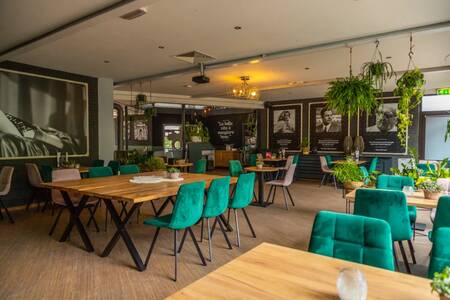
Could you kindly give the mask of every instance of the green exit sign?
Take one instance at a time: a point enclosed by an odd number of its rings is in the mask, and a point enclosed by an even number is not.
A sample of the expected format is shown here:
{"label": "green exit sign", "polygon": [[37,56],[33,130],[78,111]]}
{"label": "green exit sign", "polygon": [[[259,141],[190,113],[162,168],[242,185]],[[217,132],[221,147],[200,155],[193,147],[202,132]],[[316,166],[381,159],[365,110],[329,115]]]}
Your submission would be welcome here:
{"label": "green exit sign", "polygon": [[450,88],[439,88],[441,89],[437,89],[437,95],[450,95]]}

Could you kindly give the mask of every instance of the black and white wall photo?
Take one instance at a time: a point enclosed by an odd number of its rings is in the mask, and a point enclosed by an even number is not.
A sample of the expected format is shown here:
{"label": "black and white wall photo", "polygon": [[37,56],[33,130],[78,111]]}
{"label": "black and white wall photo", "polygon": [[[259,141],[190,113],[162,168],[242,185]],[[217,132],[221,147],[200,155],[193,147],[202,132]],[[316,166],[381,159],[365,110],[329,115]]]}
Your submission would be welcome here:
{"label": "black and white wall photo", "polygon": [[277,149],[284,148],[291,150],[299,149],[301,138],[301,126],[302,122],[301,118],[302,114],[302,105],[281,105],[272,107],[269,111],[269,137],[271,148]]}

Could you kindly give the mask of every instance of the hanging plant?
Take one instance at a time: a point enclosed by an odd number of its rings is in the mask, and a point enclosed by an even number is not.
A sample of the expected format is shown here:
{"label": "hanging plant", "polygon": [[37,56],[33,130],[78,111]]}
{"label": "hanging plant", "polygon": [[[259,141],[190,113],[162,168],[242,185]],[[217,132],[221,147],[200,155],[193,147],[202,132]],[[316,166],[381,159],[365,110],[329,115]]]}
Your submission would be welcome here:
{"label": "hanging plant", "polygon": [[144,114],[147,120],[151,119],[157,115],[157,111],[155,107],[147,107],[146,109],[145,107]]}
{"label": "hanging plant", "polygon": [[343,115],[348,115],[349,118],[357,114],[359,110],[369,112],[378,107],[378,101],[375,96],[376,90],[367,78],[358,76],[350,76],[345,78],[332,81],[325,95],[328,107]]}
{"label": "hanging plant", "polygon": [[450,136],[450,120],[448,120],[447,125],[447,129],[445,135],[445,142],[447,142],[447,140]]}
{"label": "hanging plant", "polygon": [[423,90],[425,82],[423,73],[417,68],[406,72],[397,80],[394,95],[398,96],[400,97],[397,111],[397,133],[400,143],[404,147],[406,147],[407,141],[407,130],[412,124],[412,115],[410,111],[415,108],[421,103],[424,91]]}
{"label": "hanging plant", "polygon": [[141,105],[145,104],[147,100],[147,96],[144,94],[140,94],[136,95],[135,99],[136,103],[138,106]]}
{"label": "hanging plant", "polygon": [[[382,54],[379,48],[379,42],[378,40],[375,42],[376,46],[371,62],[367,62],[362,65],[362,75],[369,80],[369,81],[382,95],[383,91],[383,85],[390,79],[395,75],[392,65],[388,62],[384,62]],[[375,59],[378,55],[378,59],[376,61]]]}

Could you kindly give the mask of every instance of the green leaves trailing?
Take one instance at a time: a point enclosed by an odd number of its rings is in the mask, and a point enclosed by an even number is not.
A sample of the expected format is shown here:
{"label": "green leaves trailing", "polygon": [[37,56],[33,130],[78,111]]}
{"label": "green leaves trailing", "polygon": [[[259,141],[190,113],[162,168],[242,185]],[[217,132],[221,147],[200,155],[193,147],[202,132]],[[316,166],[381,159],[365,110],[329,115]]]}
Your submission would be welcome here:
{"label": "green leaves trailing", "polygon": [[371,84],[377,89],[378,89],[380,94],[384,93],[383,92],[383,86],[387,81],[393,77],[395,73],[392,66],[389,62],[383,62],[381,58],[375,62],[367,62],[362,65],[362,73],[364,77],[368,79]]}
{"label": "green leaves trailing", "polygon": [[448,120],[447,125],[447,129],[445,135],[445,142],[447,142],[447,140],[450,135],[450,120]]}
{"label": "green leaves trailing", "polygon": [[412,124],[412,116],[409,112],[421,103],[424,91],[423,88],[425,83],[424,76],[420,69],[417,68],[406,72],[396,81],[396,87],[393,94],[400,97],[398,105],[397,116],[397,133],[400,143],[404,147],[406,147],[407,141],[407,130]]}

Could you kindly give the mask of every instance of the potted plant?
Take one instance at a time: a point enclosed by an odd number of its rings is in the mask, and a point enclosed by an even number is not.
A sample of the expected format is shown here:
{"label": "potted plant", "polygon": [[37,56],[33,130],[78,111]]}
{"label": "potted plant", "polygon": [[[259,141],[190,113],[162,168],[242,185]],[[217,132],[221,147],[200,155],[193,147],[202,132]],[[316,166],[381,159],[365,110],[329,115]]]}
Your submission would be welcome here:
{"label": "potted plant", "polygon": [[425,199],[429,199],[436,200],[441,196],[443,189],[441,185],[437,184],[437,182],[435,181],[427,180],[422,182],[417,185],[418,188],[423,190],[425,198]]}
{"label": "potted plant", "polygon": [[135,98],[136,102],[137,105],[139,106],[145,104],[147,100],[147,96],[144,94],[137,94]]}
{"label": "potted plant", "polygon": [[256,163],[256,167],[259,169],[262,169],[264,165],[264,162],[262,160],[258,160]]}
{"label": "potted plant", "polygon": [[167,169],[167,173],[169,174],[169,178],[172,179],[178,179],[180,174],[180,170],[176,168],[172,168],[174,167]]}
{"label": "potted plant", "polygon": [[371,61],[367,62],[362,65],[362,72],[363,76],[367,78],[380,93],[382,96],[383,90],[383,85],[390,79],[395,75],[392,65],[388,62],[383,61],[383,56],[379,48],[379,42],[377,39],[375,42],[376,47]]}
{"label": "potted plant", "polygon": [[165,170],[166,168],[164,160],[160,157],[156,157],[152,156],[144,161],[141,165],[141,169],[145,170],[146,171],[154,171]]}
{"label": "potted plant", "polygon": [[301,144],[302,150],[302,154],[304,155],[308,155],[310,151],[310,146],[309,139],[306,137],[305,136],[302,140]]}
{"label": "potted plant", "polygon": [[156,116],[157,115],[157,111],[155,107],[148,107],[146,108],[145,108],[144,112],[144,116],[145,116],[147,120],[149,120]]}
{"label": "potted plant", "polygon": [[437,292],[440,296],[440,300],[446,300],[450,299],[450,267],[446,266],[442,272],[441,273],[435,272],[433,280],[430,284],[433,291]]}
{"label": "potted plant", "polygon": [[342,162],[337,164],[333,168],[333,173],[337,180],[343,183],[346,190],[352,190],[361,187],[364,183],[363,181],[364,179],[363,175],[355,161],[351,160],[346,160]]}
{"label": "potted plant", "polygon": [[209,142],[210,137],[209,136],[209,132],[207,127],[200,121],[198,121],[198,122],[190,124],[190,123],[185,124],[185,131],[187,139],[192,142]]}

